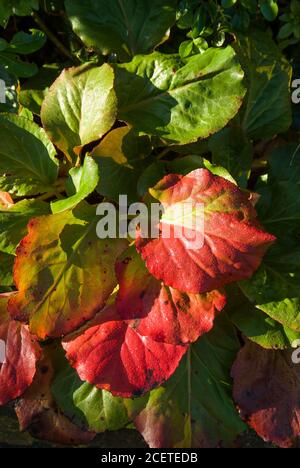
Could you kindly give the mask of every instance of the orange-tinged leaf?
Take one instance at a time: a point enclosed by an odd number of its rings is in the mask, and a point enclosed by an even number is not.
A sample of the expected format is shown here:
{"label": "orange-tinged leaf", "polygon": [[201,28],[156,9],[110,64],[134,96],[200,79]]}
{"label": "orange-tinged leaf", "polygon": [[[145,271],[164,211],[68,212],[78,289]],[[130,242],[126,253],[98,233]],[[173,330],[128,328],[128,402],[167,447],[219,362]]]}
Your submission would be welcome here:
{"label": "orange-tinged leaf", "polygon": [[23,321],[29,321],[30,330],[41,339],[58,337],[73,331],[96,314],[104,305],[106,300],[112,292],[117,283],[114,270],[114,262],[117,257],[127,246],[127,241],[114,239],[100,240],[96,234],[95,208],[84,204],[74,210],[33,219],[29,224],[29,233],[21,242],[18,248],[14,271],[14,279],[19,293],[9,301],[9,311],[13,317]]}

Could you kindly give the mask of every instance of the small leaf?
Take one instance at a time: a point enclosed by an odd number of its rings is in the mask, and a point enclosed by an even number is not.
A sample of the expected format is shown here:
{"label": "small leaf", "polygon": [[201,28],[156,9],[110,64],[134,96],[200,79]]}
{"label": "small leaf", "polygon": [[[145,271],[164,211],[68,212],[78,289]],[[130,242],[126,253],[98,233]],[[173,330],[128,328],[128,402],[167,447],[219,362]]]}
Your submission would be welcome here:
{"label": "small leaf", "polygon": [[42,106],[41,115],[44,128],[55,145],[68,156],[74,159],[80,153],[83,146],[100,138],[112,127],[115,121],[117,109],[117,103],[114,88],[114,71],[108,64],[104,64],[100,67],[94,67],[88,64],[81,67],[66,69],[53,84],[46,96]]}
{"label": "small leaf", "polygon": [[93,192],[97,186],[99,179],[99,172],[97,164],[92,157],[86,155],[83,166],[77,168],[73,168],[70,170],[69,187],[71,184],[73,194],[68,198],[56,201],[51,203],[51,208],[53,213],[59,213],[66,210],[74,208],[77,205]]}
{"label": "small leaf", "polygon": [[45,33],[41,31],[35,29],[31,29],[30,32],[32,34],[28,34],[22,31],[19,32],[14,35],[7,50],[9,52],[26,55],[31,54],[37,51],[42,48],[45,44],[47,39]]}
{"label": "small leaf", "polygon": [[263,15],[267,21],[271,21],[270,22],[275,20],[278,14],[279,9],[277,4],[275,1],[271,0],[266,0],[261,4],[260,8]]}
{"label": "small leaf", "polygon": [[240,411],[242,418],[265,440],[271,441],[282,448],[299,447],[300,435],[299,387],[300,367],[292,362],[292,351],[276,351],[264,350],[253,343],[247,342],[244,348],[240,351],[232,369],[232,374],[234,381],[234,399]]}
{"label": "small leaf", "polygon": [[129,422],[127,411],[123,399],[114,396],[109,392],[104,390],[100,390],[88,383],[80,380],[76,371],[67,362],[62,371],[57,374],[52,385],[52,393],[57,403],[64,413],[74,422],[79,426],[86,425],[90,431],[100,433],[108,430],[112,431],[124,428]]}

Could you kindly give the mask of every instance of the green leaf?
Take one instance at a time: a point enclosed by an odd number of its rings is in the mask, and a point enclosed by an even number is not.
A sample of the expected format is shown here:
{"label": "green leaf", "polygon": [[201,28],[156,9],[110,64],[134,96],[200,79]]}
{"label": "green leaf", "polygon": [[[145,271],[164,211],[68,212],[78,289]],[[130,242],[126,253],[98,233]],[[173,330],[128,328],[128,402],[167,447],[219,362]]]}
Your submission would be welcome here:
{"label": "green leaf", "polygon": [[73,168],[70,170],[69,181],[68,183],[71,188],[69,198],[56,201],[51,203],[51,208],[53,213],[58,213],[73,208],[77,205],[89,195],[94,191],[97,186],[99,179],[99,172],[97,163],[90,156],[86,156],[84,162],[83,166],[77,168]]}
{"label": "green leaf", "polygon": [[293,34],[293,26],[291,23],[287,23],[281,27],[279,31],[278,38],[282,40],[285,39],[286,39]]}
{"label": "green leaf", "polygon": [[137,428],[142,434],[151,448],[208,448],[224,446],[225,447],[232,446],[236,438],[245,428],[234,406],[231,396],[232,382],[230,376],[230,369],[240,346],[235,330],[223,313],[216,321],[214,329],[191,346],[189,351],[172,377],[161,387],[150,392],[148,397],[141,402],[146,403],[146,407],[140,412],[141,401],[126,400],[130,415],[136,416],[134,421]]}
{"label": "green leaf", "polygon": [[137,188],[138,194],[141,198],[147,193],[150,188],[156,185],[158,181],[162,179],[167,173],[167,166],[165,162],[159,161],[155,161],[146,168],[142,173],[139,178],[137,184]]}
{"label": "green leaf", "polygon": [[36,64],[23,61],[15,54],[4,51],[0,53],[0,61],[1,63],[7,71],[7,72],[20,78],[26,78],[30,77],[34,75],[38,72],[38,68]]}
{"label": "green leaf", "polygon": [[41,113],[43,126],[53,142],[68,156],[73,159],[80,153],[83,146],[100,138],[112,127],[115,121],[117,109],[117,103],[114,88],[114,71],[108,64],[104,64],[100,67],[94,67],[89,64],[81,67],[64,70],[51,87],[44,100]]}
{"label": "green leaf", "polygon": [[124,126],[126,127],[120,127],[113,130],[106,135],[97,147],[93,150],[92,155],[98,158],[111,158],[118,164],[126,165],[128,167],[139,167],[142,160],[146,158],[151,153],[151,146],[150,139],[146,136],[139,136],[133,132],[133,131],[130,127]]}
{"label": "green leaf", "polygon": [[60,337],[73,331],[95,315],[103,306],[117,284],[114,268],[115,260],[129,244],[123,239],[98,239],[96,232],[97,220],[96,213],[96,207],[83,203],[71,211],[65,211],[61,213],[36,218],[30,222],[28,235],[21,242],[17,250],[17,257],[14,270],[14,278],[18,294],[13,297],[9,304],[11,315],[16,318],[28,321],[31,332],[43,340],[48,337]]}
{"label": "green leaf", "polygon": [[108,2],[104,0],[87,0],[83,2],[79,0],[65,0],[66,10],[75,32],[87,46],[93,47],[105,55],[112,53],[116,53],[121,60],[127,60],[137,54],[144,54],[150,52],[158,45],[166,40],[169,36],[169,29],[175,22],[175,11],[177,0],[111,0]]}
{"label": "green leaf", "polygon": [[21,240],[27,233],[27,225],[32,218],[48,214],[50,212],[49,205],[44,202],[36,200],[23,200],[6,209],[0,208],[0,224],[1,228],[0,237],[0,251],[9,254],[15,254],[16,248]]}
{"label": "green leaf", "polygon": [[221,166],[227,169],[241,187],[247,187],[247,182],[251,172],[253,153],[253,148],[252,144],[244,132],[243,129],[237,126],[233,126],[224,129],[212,136],[209,141],[209,147],[212,153],[212,159],[213,163]]}
{"label": "green leaf", "polygon": [[268,34],[259,30],[255,30],[244,37],[240,35],[236,47],[238,53],[245,71],[248,83],[248,92],[242,116],[242,126],[250,139],[268,139],[279,133],[286,131],[291,126],[291,107],[290,84],[292,70],[290,66]]}
{"label": "green leaf", "polygon": [[300,210],[300,145],[287,145],[274,151],[269,159],[270,168],[267,182],[259,184],[256,189],[261,196],[257,206],[260,217],[268,231],[279,237],[277,243],[270,249],[265,258],[262,265],[252,279],[241,283],[241,287],[247,296],[256,306],[278,322],[291,329],[300,332],[300,250],[299,246]]}
{"label": "green leaf", "polygon": [[25,54],[23,55],[31,54],[37,51],[42,48],[45,44],[47,39],[45,33],[39,30],[31,29],[30,32],[32,34],[28,34],[22,31],[19,32],[14,35],[7,50],[9,52],[17,54]]}
{"label": "green leaf", "polygon": [[148,191],[151,188],[157,184],[163,177],[169,173],[186,175],[194,170],[201,168],[205,168],[214,174],[224,178],[235,184],[235,181],[226,169],[220,166],[217,166],[211,163],[207,160],[198,155],[190,155],[179,158],[177,158],[172,161],[156,161],[146,168],[141,175],[138,181],[138,192],[140,196],[144,196]]}
{"label": "green leaf", "polygon": [[0,189],[19,196],[26,196],[53,191],[53,185],[57,179],[58,169],[58,163],[55,157],[56,151],[43,130],[35,123],[22,117],[15,116],[7,114],[0,116]]}
{"label": "green leaf", "polygon": [[111,131],[92,152],[92,155],[95,159],[99,167],[100,173],[100,181],[97,188],[98,193],[114,200],[118,202],[120,194],[127,194],[129,203],[137,201],[137,187],[138,179],[146,163],[145,159],[151,151],[150,139],[146,136],[138,136],[128,127],[121,127]]}
{"label": "green leaf", "polygon": [[222,0],[221,4],[223,8],[230,8],[238,1],[236,0]]}
{"label": "green leaf", "polygon": [[78,376],[77,372],[67,363],[65,367],[56,377],[52,386],[52,392],[57,403],[64,413],[74,422],[79,426],[86,425],[90,431],[100,433],[108,430],[112,431],[124,428],[129,422],[127,411],[122,398],[115,397],[109,392],[104,390],[100,390],[87,382],[82,382]]}
{"label": "green leaf", "polygon": [[300,258],[300,249],[290,247],[285,251],[281,248],[273,248],[270,251],[263,264],[250,281],[241,282],[241,288],[249,299],[256,304],[258,308],[283,325],[295,331],[300,332],[300,270],[299,266]]}
{"label": "green leaf", "polygon": [[285,349],[291,347],[294,341],[300,338],[300,334],[282,325],[257,308],[247,300],[241,291],[234,285],[228,288],[228,303],[226,309],[226,311],[230,319],[234,324],[247,338],[266,349]]}
{"label": "green leaf", "polygon": [[278,14],[279,8],[278,10],[278,6],[276,2],[272,0],[265,0],[260,7],[260,9],[262,13],[266,20],[270,21],[274,21],[276,18]]}
{"label": "green leaf", "polygon": [[266,182],[257,184],[257,191],[262,195],[257,206],[260,216],[267,228],[279,238],[279,241],[297,241],[300,224],[300,190],[299,186],[300,176],[300,145],[294,144],[289,144],[278,148],[272,152],[269,158],[269,167],[268,178]]}
{"label": "green leaf", "polygon": [[224,49],[209,49],[205,52],[183,60],[177,55],[164,55],[157,52],[147,56],[137,56],[130,63],[122,65],[116,67],[116,89],[119,105],[119,118],[133,126],[134,130],[162,138],[170,142],[183,144],[204,138],[224,127],[235,115],[241,105],[245,90],[242,82],[243,78],[243,73],[232,48],[228,47]]}
{"label": "green leaf", "polygon": [[0,26],[5,28],[9,19],[11,15],[15,15],[24,16],[30,15],[32,9],[39,10],[39,0],[2,0],[0,7]]}
{"label": "green leaf", "polygon": [[0,271],[0,285],[1,287],[5,286],[9,286],[13,285],[13,272],[14,258],[16,258],[12,255],[7,254],[3,252],[0,252],[0,262],[1,266]]}

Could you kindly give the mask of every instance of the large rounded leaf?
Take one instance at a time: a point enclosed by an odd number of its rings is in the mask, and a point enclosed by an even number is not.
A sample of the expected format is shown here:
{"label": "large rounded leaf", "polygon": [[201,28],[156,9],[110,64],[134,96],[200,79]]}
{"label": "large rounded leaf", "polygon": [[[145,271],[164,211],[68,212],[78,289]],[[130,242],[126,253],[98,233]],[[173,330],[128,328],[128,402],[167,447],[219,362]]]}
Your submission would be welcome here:
{"label": "large rounded leaf", "polygon": [[169,28],[175,23],[176,4],[176,0],[108,0],[87,0],[83,2],[80,0],[66,0],[65,3],[67,12],[74,30],[80,37],[87,46],[91,46],[95,48],[105,55],[112,53],[116,53],[121,60],[129,58],[137,54],[146,53],[151,51],[159,44],[168,38]]}
{"label": "large rounded leaf", "polygon": [[226,297],[217,291],[200,295],[183,293],[179,291],[165,286],[149,274],[142,260],[133,247],[132,248],[123,254],[116,264],[116,269],[119,282],[119,290],[116,302],[119,314],[125,319],[135,319],[136,323],[135,328],[140,335],[147,336],[158,342],[177,344],[185,344],[196,341],[200,336],[209,331],[213,326],[215,316],[224,308]]}
{"label": "large rounded leaf", "polygon": [[116,117],[117,105],[114,89],[114,71],[108,64],[104,64],[100,67],[94,67],[90,65],[64,70],[51,87],[45,98],[42,106],[41,115],[43,126],[53,142],[68,156],[72,158],[80,152],[83,145],[90,143],[102,137],[113,126]]}
{"label": "large rounded leaf", "polygon": [[[169,219],[163,220],[170,208],[188,203],[194,208],[190,212],[190,219],[184,219],[184,223],[194,227],[189,230],[199,236],[203,235],[203,246],[194,248],[189,241],[190,234],[178,236],[175,230],[175,226],[184,227],[182,216],[183,209],[178,209],[178,219],[174,216],[171,225],[169,238],[162,234],[157,238],[150,239],[142,237],[142,231],[138,231],[136,245],[144,260],[150,273],[167,285],[182,291],[197,293],[207,292],[231,282],[250,277],[259,266],[263,256],[275,237],[265,232],[260,226],[256,218],[256,212],[247,197],[237,186],[222,178],[214,175],[206,169],[198,169],[185,176],[171,174],[167,176],[150,191],[153,196],[163,204],[165,211],[161,219],[160,226],[161,234],[165,224],[170,224]],[[204,232],[197,231],[198,227],[195,223],[194,214],[203,206],[204,212]]]}
{"label": "large rounded leaf", "polygon": [[0,405],[4,405],[11,400],[15,399],[24,393],[26,389],[30,386],[36,372],[36,363],[40,356],[41,352],[40,348],[36,340],[29,332],[27,326],[18,322],[11,320],[7,312],[7,303],[12,294],[5,294],[0,296],[0,337],[1,351],[4,347],[5,355],[0,354]]}
{"label": "large rounded leaf", "polygon": [[156,53],[146,56],[137,56],[130,63],[122,65],[116,67],[116,89],[119,105],[119,118],[133,126],[135,130],[163,138],[169,141],[184,144],[200,138],[205,138],[221,129],[234,117],[241,105],[245,91],[242,81],[244,76],[234,51],[230,46],[225,49],[210,49],[206,52],[184,60],[177,55],[167,55]]}
{"label": "large rounded leaf", "polygon": [[58,337],[72,331],[95,315],[104,304],[116,285],[116,280],[114,272],[114,261],[127,245],[127,240],[109,239],[101,240],[96,237],[96,226],[95,211],[93,207],[84,204],[72,211],[67,211],[59,214],[40,217],[32,220],[29,225],[29,233],[22,241],[18,248],[14,271],[14,279],[19,292],[10,300],[9,307],[12,316],[22,320],[29,321],[31,331],[43,340],[47,337]]}
{"label": "large rounded leaf", "polygon": [[122,320],[113,305],[99,314],[83,331],[79,331],[76,335],[66,338],[63,344],[67,358],[71,364],[77,371],[81,379],[85,380],[99,388],[108,390],[115,395],[125,397],[139,396],[164,382],[172,375],[188,347],[163,343],[154,340],[148,336],[140,335],[137,329],[135,320]]}

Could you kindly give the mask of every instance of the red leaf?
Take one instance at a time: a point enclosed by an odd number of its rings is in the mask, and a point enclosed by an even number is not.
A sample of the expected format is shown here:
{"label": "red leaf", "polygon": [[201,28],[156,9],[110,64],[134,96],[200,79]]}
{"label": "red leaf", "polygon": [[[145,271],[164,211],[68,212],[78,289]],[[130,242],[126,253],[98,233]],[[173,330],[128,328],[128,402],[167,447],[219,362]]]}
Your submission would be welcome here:
{"label": "red leaf", "polygon": [[284,351],[266,350],[249,341],[239,353],[232,369],[232,376],[234,380],[234,399],[240,410],[241,415],[254,430],[265,440],[271,441],[281,447],[286,448],[294,446],[300,447],[300,366],[292,363],[292,350]]}
{"label": "red leaf", "polygon": [[147,336],[155,341],[173,344],[187,344],[195,341],[202,335],[210,331],[213,326],[214,318],[225,305],[227,298],[218,291],[200,295],[183,293],[172,288],[168,288],[151,276],[145,267],[144,263],[135,249],[131,248],[122,257],[115,267],[120,285],[116,303],[118,311],[123,319],[137,319],[135,329],[140,335]]}
{"label": "red leaf", "polygon": [[36,363],[40,356],[41,351],[39,346],[35,339],[28,331],[28,327],[16,321],[10,320],[7,310],[7,303],[12,294],[2,294],[0,297],[0,340],[5,346],[5,362],[0,362],[0,405],[4,405],[11,400],[15,399],[23,394],[32,381],[36,372]]}
{"label": "red leaf", "polygon": [[[271,243],[275,241],[275,237],[265,232],[258,223],[255,210],[245,194],[237,186],[222,178],[214,175],[205,169],[198,169],[185,176],[172,174],[167,176],[150,191],[152,195],[162,203],[166,209],[176,205],[187,203],[192,204],[195,208],[199,203],[204,205],[204,245],[199,248],[192,248],[184,238],[175,238],[175,226],[182,226],[182,219],[175,220],[171,225],[169,238],[158,237],[153,239],[143,238],[140,230],[137,234],[136,245],[144,260],[150,273],[167,285],[180,290],[193,293],[202,293],[221,287],[226,284],[251,277],[260,264],[263,256]],[[160,225],[160,232],[165,227],[164,216]],[[192,229],[186,229],[189,234],[198,232]]]}
{"label": "red leaf", "polygon": [[63,346],[67,353],[66,355],[72,366],[77,369],[80,378],[91,383],[102,389],[108,390],[115,395],[125,397],[139,396],[162,383],[172,375],[186,351],[187,346],[179,346],[158,342],[146,336],[140,335],[136,329],[136,320],[121,320],[113,305],[100,313],[81,334],[79,333],[64,340]]}

